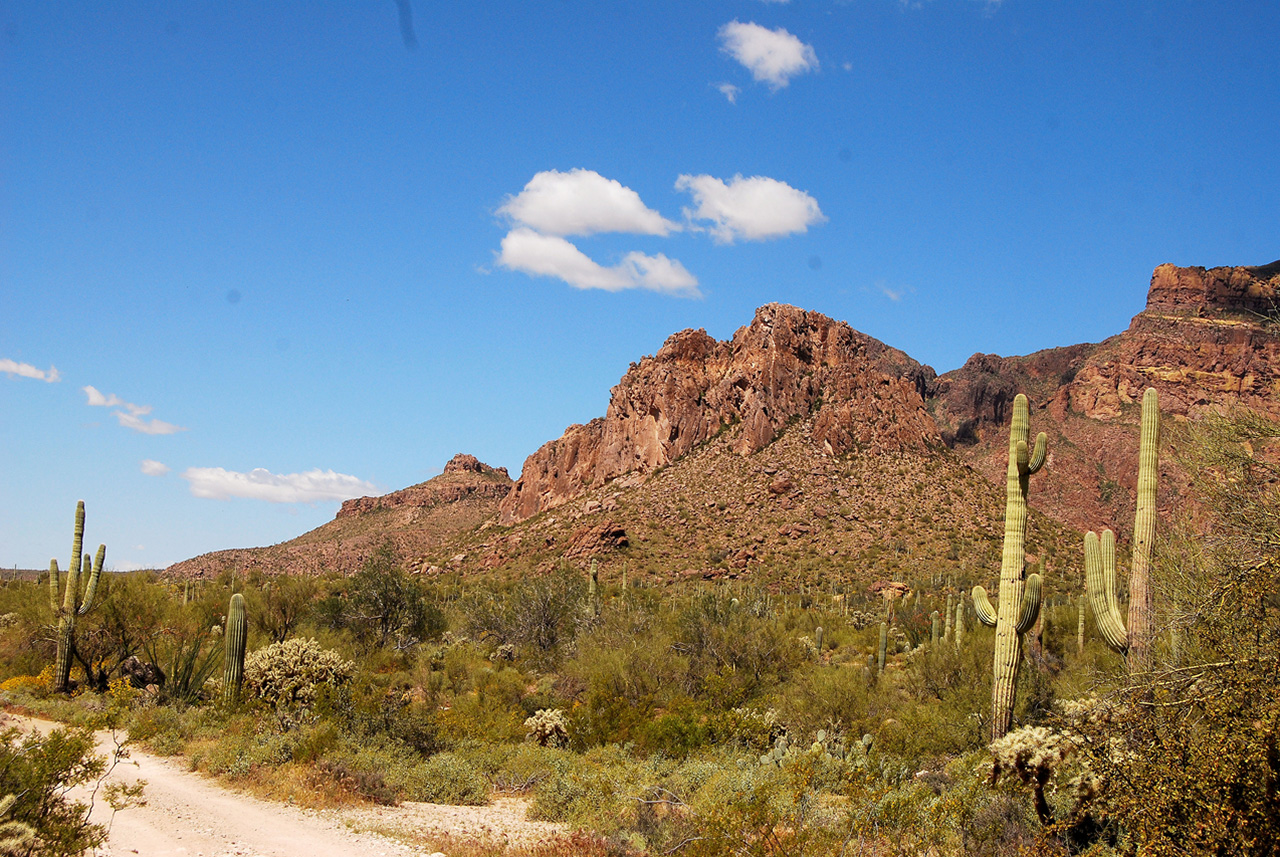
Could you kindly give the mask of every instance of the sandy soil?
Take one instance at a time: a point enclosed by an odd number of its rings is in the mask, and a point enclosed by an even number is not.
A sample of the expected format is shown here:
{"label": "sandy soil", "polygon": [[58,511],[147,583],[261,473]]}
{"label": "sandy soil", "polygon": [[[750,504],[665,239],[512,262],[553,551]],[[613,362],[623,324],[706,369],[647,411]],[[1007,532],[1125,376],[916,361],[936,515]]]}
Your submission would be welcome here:
{"label": "sandy soil", "polygon": [[[134,806],[114,814],[100,797],[94,803],[93,821],[109,826],[109,840],[94,852],[95,857],[122,857],[134,854],[150,857],[350,857],[419,857],[433,853],[428,847],[408,845],[374,831],[413,833],[419,835],[444,834],[457,840],[485,843],[500,852],[502,846],[554,841],[567,833],[563,825],[526,821],[523,801],[501,797],[485,807],[459,807],[409,802],[397,807],[367,807],[317,812],[265,801],[226,789],[203,775],[186,770],[181,758],[160,758],[133,748],[113,769],[109,778],[129,783],[145,779],[144,806]],[[57,724],[0,714],[3,725],[46,731]],[[99,751],[110,759],[116,745],[110,732],[98,732]]]}

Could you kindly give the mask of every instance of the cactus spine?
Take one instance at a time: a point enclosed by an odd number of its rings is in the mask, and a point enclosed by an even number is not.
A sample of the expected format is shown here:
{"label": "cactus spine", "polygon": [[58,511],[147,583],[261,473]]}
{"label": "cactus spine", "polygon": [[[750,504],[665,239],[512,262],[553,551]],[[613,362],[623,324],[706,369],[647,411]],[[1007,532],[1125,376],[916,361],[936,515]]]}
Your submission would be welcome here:
{"label": "cactus spine", "polygon": [[223,698],[226,705],[238,704],[242,685],[247,636],[247,620],[245,602],[243,595],[235,592],[230,600],[224,637],[225,643],[223,687]]}
{"label": "cactus spine", "polygon": [[[69,687],[71,663],[75,653],[75,620],[78,615],[84,615],[92,608],[105,558],[105,545],[100,545],[92,564],[88,554],[81,555],[85,517],[84,500],[77,502],[74,527],[72,556],[66,578],[65,592],[59,606],[60,582],[57,560],[50,560],[50,603],[59,620],[53,690],[64,693]],[[87,585],[82,598],[79,588],[82,577],[87,578]]]}
{"label": "cactus spine", "polygon": [[1025,540],[1029,478],[1043,466],[1047,451],[1047,439],[1044,431],[1037,434],[1033,450],[1028,448],[1029,426],[1029,405],[1025,395],[1019,393],[1014,399],[1007,468],[1005,527],[1002,556],[998,613],[991,605],[982,586],[975,586],[973,590],[974,607],[980,621],[996,628],[992,699],[992,741],[1004,737],[1011,725],[1017,676],[1022,656],[1022,635],[1034,625],[1038,617],[1041,598],[1041,581],[1039,573],[1025,574]]}
{"label": "cactus spine", "polygon": [[1121,618],[1115,592],[1116,565],[1114,532],[1106,528],[1100,536],[1091,531],[1086,534],[1084,544],[1087,591],[1099,630],[1109,647],[1126,657],[1130,670],[1145,671],[1150,668],[1152,633],[1151,624],[1152,596],[1150,577],[1151,554],[1155,536],[1158,465],[1159,422],[1158,395],[1154,388],[1147,388],[1142,401],[1137,497],[1131,565],[1127,632]]}

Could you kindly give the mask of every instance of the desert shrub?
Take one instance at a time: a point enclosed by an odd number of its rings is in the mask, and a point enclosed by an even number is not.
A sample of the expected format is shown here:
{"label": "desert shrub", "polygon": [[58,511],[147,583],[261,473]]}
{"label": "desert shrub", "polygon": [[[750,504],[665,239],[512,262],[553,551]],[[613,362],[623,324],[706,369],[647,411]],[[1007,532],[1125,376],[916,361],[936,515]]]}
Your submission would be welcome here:
{"label": "desert shrub", "polygon": [[427,599],[420,584],[407,574],[396,558],[391,546],[385,543],[363,565],[360,571],[349,580],[346,601],[341,613],[341,622],[362,645],[375,648],[391,647],[400,652],[412,649],[425,640],[436,638],[446,629],[444,614]]}
{"label": "desert shrub", "polygon": [[322,759],[315,764],[313,777],[335,784],[348,793],[380,805],[395,805],[398,799],[396,790],[387,784],[381,773],[375,770],[353,770],[340,760]]}
{"label": "desert shrub", "polygon": [[483,805],[488,803],[489,783],[477,767],[456,754],[446,752],[435,755],[417,766],[412,776],[403,782],[405,799],[455,805]]}
{"label": "desert shrub", "polygon": [[516,747],[492,774],[493,785],[500,791],[518,793],[527,792],[558,771],[562,773],[572,764],[573,754],[551,747],[530,743]]}
{"label": "desert shrub", "polygon": [[245,659],[244,674],[245,688],[256,697],[280,708],[315,703],[318,688],[322,686],[336,687],[346,684],[352,676],[354,663],[343,660],[337,652],[324,649],[313,639],[292,639],[254,651]]}
{"label": "desert shrub", "polygon": [[8,824],[24,826],[33,837],[27,849],[15,853],[56,857],[78,855],[104,841],[107,831],[100,825],[88,823],[88,805],[71,800],[68,796],[69,789],[98,780],[106,771],[106,760],[94,754],[94,737],[90,730],[56,728],[47,735],[25,734],[14,728],[0,733],[0,796],[16,798],[7,806],[5,818]]}

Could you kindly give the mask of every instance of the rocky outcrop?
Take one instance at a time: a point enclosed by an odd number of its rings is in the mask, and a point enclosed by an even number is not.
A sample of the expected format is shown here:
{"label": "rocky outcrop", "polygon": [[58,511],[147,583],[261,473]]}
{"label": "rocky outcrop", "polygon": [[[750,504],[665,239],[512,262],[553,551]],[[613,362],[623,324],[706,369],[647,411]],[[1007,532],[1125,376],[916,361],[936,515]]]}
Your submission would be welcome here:
{"label": "rocky outcrop", "polygon": [[443,503],[453,503],[468,498],[482,498],[503,499],[509,492],[512,484],[506,468],[493,468],[479,461],[474,455],[458,454],[447,463],[441,476],[417,485],[381,496],[356,498],[344,501],[337,514],[338,519],[362,516],[378,510],[403,508],[424,509]]}
{"label": "rocky outcrop", "polygon": [[1280,330],[1275,323],[1280,310],[1275,301],[1280,290],[1280,264],[1257,267],[1181,268],[1166,264],[1154,269],[1145,310],[1133,319],[1128,330],[1098,350],[1055,397],[1053,408],[1060,414],[1072,412],[1095,419],[1115,419],[1123,409],[1140,400],[1143,390],[1152,385],[1159,391],[1161,411],[1189,416],[1206,408],[1235,405],[1276,413],[1280,362]]}
{"label": "rocky outcrop", "polygon": [[1280,288],[1280,260],[1265,266],[1251,267],[1179,267],[1166,263],[1157,267],[1152,276],[1146,308],[1148,312],[1169,312],[1201,315],[1217,311],[1236,311],[1274,318],[1280,310],[1277,299]]}
{"label": "rocky outcrop", "polygon": [[[1280,415],[1280,330],[1274,298],[1280,290],[1280,263],[1258,267],[1183,268],[1165,263],[1153,271],[1146,308],[1132,319],[1129,329],[1098,344],[1052,349],[1020,357],[974,356],[961,368],[938,377],[932,404],[946,442],[993,482],[1002,480],[1006,465],[1007,406],[1016,392],[1026,392],[1036,408],[1032,416],[1033,428],[1050,432],[1051,464],[1033,502],[1058,519],[1088,530],[1132,519],[1132,494],[1136,481],[1138,404],[1146,387],[1156,387],[1164,414],[1191,417],[1207,409],[1237,406]],[[1167,510],[1179,502],[1180,477],[1172,463],[1162,467],[1162,503]]]}
{"label": "rocky outcrop", "polygon": [[761,307],[750,325],[739,329],[730,342],[720,342],[698,329],[673,334],[656,354],[633,365],[613,390],[605,417],[568,428],[562,437],[543,446],[525,461],[521,476],[501,506],[500,523],[514,524],[622,476],[647,474],[674,461],[730,426],[742,425],[733,449],[747,456],[769,445],[793,419],[813,416],[813,441],[825,453],[926,450],[941,445],[941,437],[923,402],[936,377],[931,369],[882,343],[824,315],[780,304]]}

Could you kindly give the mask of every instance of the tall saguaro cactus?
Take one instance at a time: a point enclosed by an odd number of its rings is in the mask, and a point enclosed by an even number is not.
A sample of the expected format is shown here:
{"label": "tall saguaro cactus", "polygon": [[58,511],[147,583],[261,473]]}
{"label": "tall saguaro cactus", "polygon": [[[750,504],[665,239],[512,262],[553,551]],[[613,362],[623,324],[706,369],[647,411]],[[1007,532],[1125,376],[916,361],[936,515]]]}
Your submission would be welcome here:
{"label": "tall saguaro cactus", "polygon": [[1007,466],[1005,527],[1002,556],[998,612],[991,606],[984,588],[975,585],[973,593],[975,611],[982,622],[996,627],[992,700],[992,741],[1003,737],[1011,726],[1017,675],[1022,656],[1022,635],[1036,623],[1042,595],[1040,574],[1025,574],[1025,536],[1028,512],[1027,497],[1030,476],[1040,470],[1046,460],[1048,439],[1043,431],[1038,434],[1033,448],[1028,448],[1029,426],[1029,405],[1025,395],[1019,394],[1014,398]]}
{"label": "tall saguaro cactus", "polygon": [[247,620],[245,600],[242,594],[236,593],[231,596],[226,623],[223,687],[223,699],[226,704],[231,705],[238,703],[243,680],[243,674],[247,637]]}
{"label": "tall saguaro cactus", "polygon": [[[75,653],[75,632],[76,616],[85,614],[92,608],[105,558],[106,545],[100,545],[92,564],[88,554],[81,556],[85,517],[84,500],[77,502],[74,527],[72,555],[65,580],[65,592],[61,593],[60,576],[56,559],[50,560],[50,604],[59,620],[53,688],[55,692],[65,692],[69,687],[71,663]],[[83,596],[80,591],[81,577],[88,580]]]}
{"label": "tall saguaro cactus", "polygon": [[1129,586],[1128,629],[1121,619],[1116,594],[1115,534],[1108,528],[1099,535],[1090,530],[1084,538],[1086,588],[1099,630],[1109,647],[1126,657],[1130,669],[1139,672],[1148,670],[1151,664],[1152,620],[1152,593],[1150,585],[1151,554],[1155,536],[1158,471],[1159,416],[1157,391],[1148,387],[1142,401],[1137,497]]}

